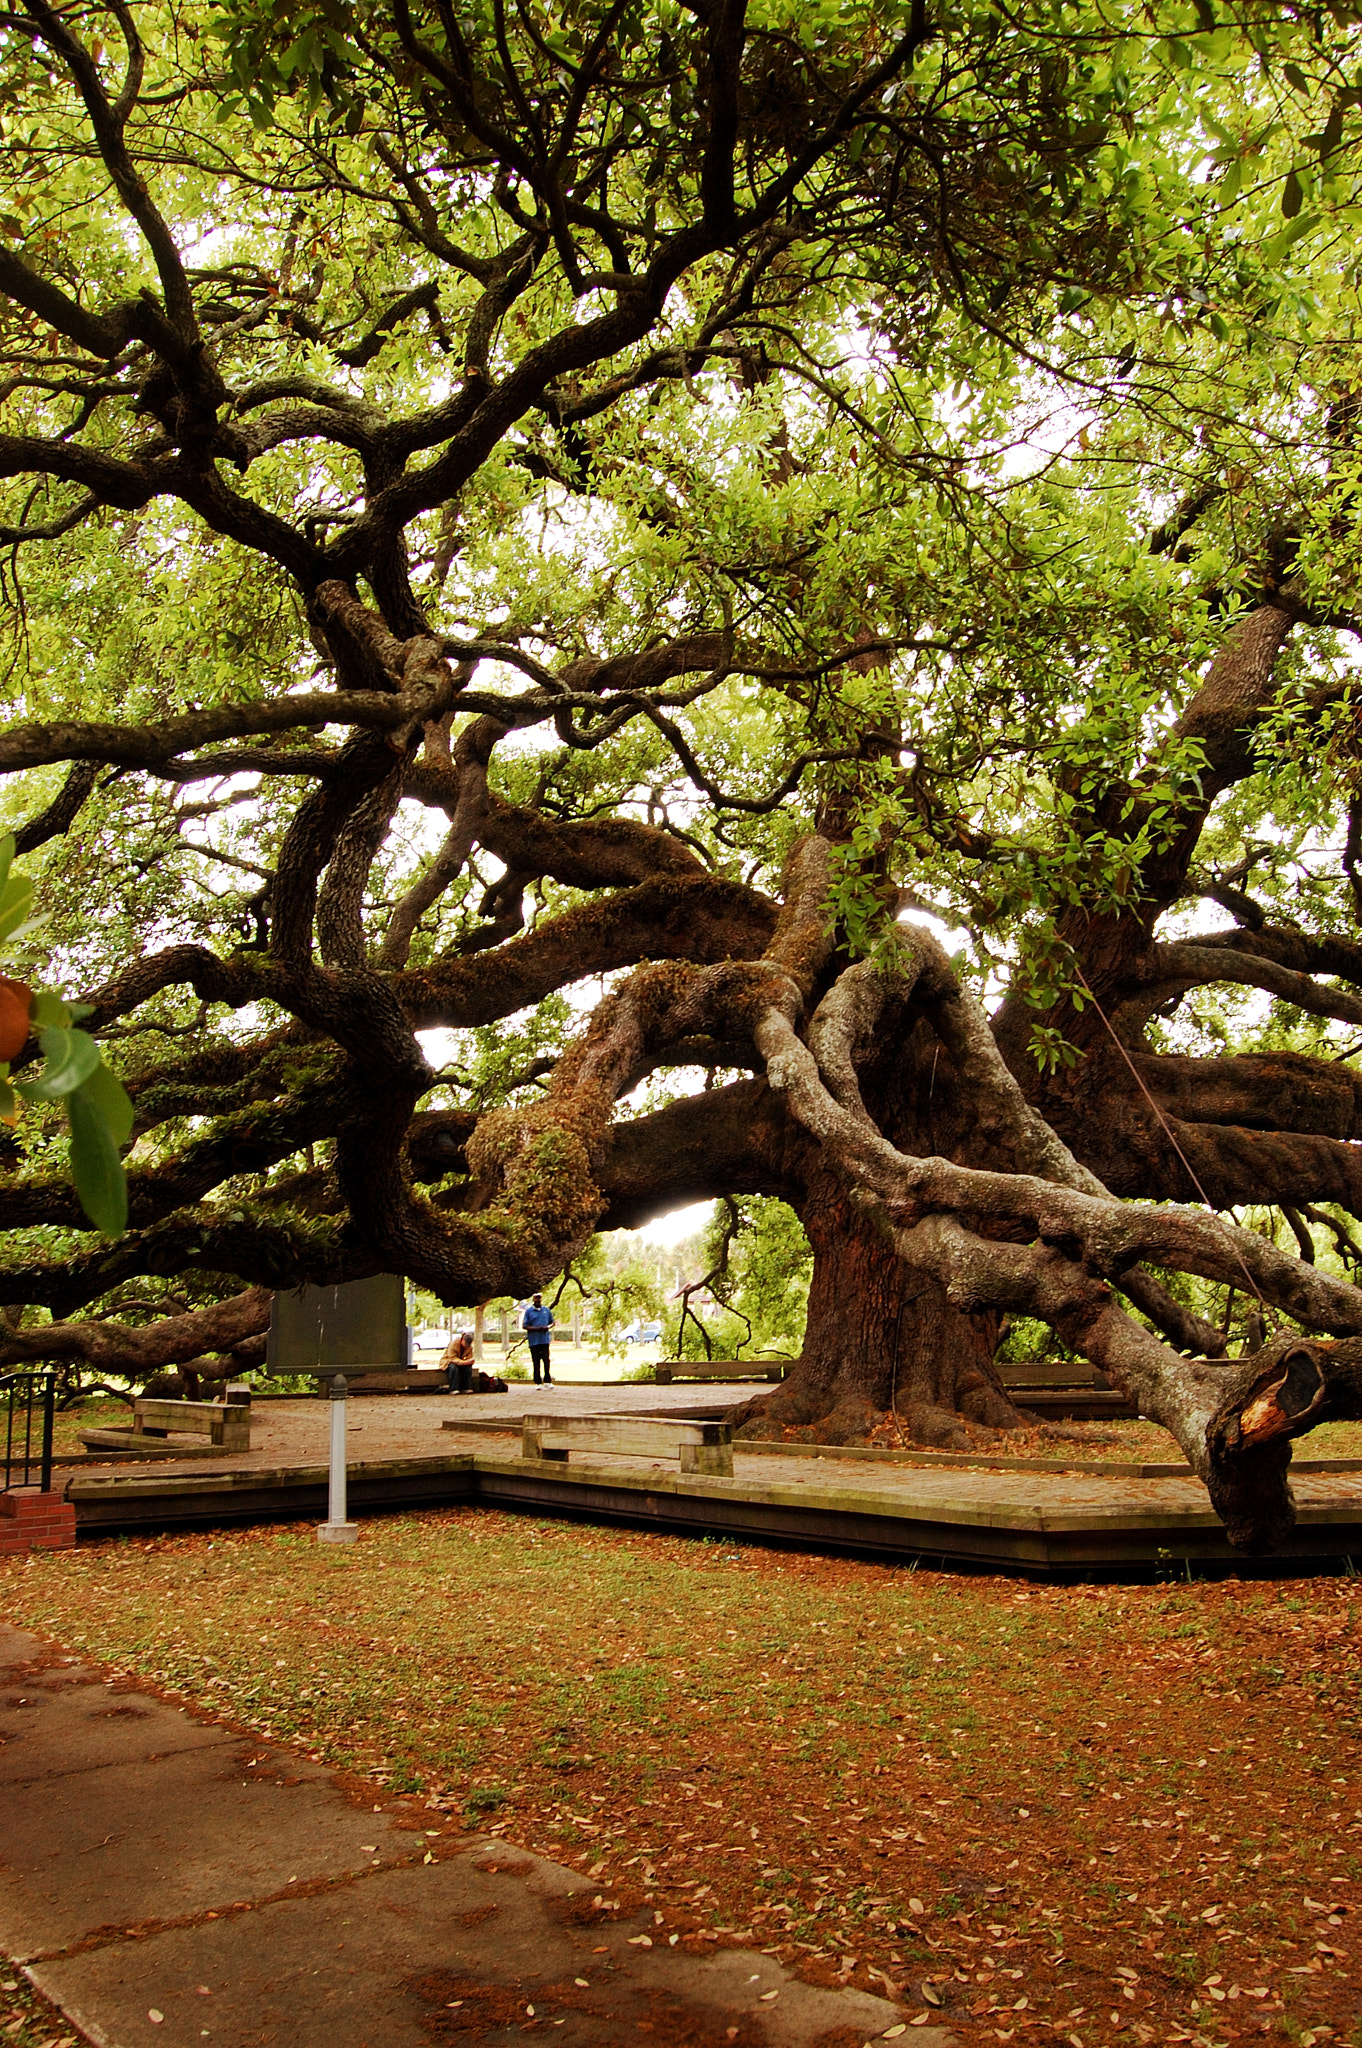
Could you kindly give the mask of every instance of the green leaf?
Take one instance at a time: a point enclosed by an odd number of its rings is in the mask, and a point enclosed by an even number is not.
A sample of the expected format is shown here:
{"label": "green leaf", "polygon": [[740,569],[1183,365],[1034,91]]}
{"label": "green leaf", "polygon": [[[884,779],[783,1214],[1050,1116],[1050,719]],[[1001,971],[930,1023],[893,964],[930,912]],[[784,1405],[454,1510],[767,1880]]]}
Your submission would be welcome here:
{"label": "green leaf", "polygon": [[1313,213],[1300,213],[1264,245],[1263,255],[1268,265],[1275,264],[1292,246],[1319,225],[1320,215]]}
{"label": "green leaf", "polygon": [[20,875],[7,875],[0,887],[0,939],[11,937],[24,925],[30,914],[32,903],[32,884],[28,877]]}
{"label": "green leaf", "polygon": [[69,1007],[48,990],[34,990],[30,1008],[31,1019],[38,1030],[69,1027],[74,1020],[73,1013]]}
{"label": "green leaf", "polygon": [[20,1091],[27,1099],[35,1101],[52,1100],[72,1094],[100,1065],[100,1048],[88,1034],[80,1030],[52,1027],[42,1031],[38,1039],[46,1060],[43,1071],[34,1080],[20,1084]]}
{"label": "green leaf", "polygon": [[133,1105],[121,1081],[101,1059],[100,1063],[74,1093],[103,1116],[116,1145],[121,1148],[130,1137],[134,1118]]}
{"label": "green leaf", "polygon": [[9,833],[0,838],[0,887],[7,881],[11,864],[15,856],[16,846],[13,834]]}
{"label": "green leaf", "polygon": [[68,1095],[67,1110],[71,1132],[71,1171],[78,1196],[89,1221],[108,1236],[119,1237],[127,1227],[127,1196],[126,1179],[115,1140],[102,1111],[86,1099],[83,1089]]}

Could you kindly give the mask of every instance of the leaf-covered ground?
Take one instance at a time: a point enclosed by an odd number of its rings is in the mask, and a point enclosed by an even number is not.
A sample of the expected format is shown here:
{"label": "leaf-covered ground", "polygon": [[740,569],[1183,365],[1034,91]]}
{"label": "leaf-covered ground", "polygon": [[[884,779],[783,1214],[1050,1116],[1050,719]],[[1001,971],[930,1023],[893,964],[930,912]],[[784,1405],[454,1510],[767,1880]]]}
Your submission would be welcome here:
{"label": "leaf-covered ground", "polygon": [[69,2024],[58,2011],[14,1975],[8,1965],[0,1965],[0,2038],[8,2048],[78,2048],[79,2036],[71,2032]]}
{"label": "leaf-covered ground", "polygon": [[[1093,1462],[1124,1461],[1185,1464],[1184,1454],[1169,1432],[1145,1418],[1095,1422],[1078,1420],[1053,1422],[1002,1432],[963,1422],[962,1426],[983,1455],[1058,1460],[1077,1467]],[[1362,1458],[1362,1423],[1337,1422],[1320,1425],[1294,1445],[1294,1456],[1301,1461]],[[876,1446],[892,1449],[914,1447],[897,1416],[886,1414],[870,1439]],[[791,1438],[806,1433],[790,1430]]]}
{"label": "leaf-covered ground", "polygon": [[88,1429],[131,1428],[133,1417],[131,1405],[113,1398],[96,1396],[88,1398],[56,1414],[54,1421],[54,1453],[59,1457],[78,1456],[84,1453],[79,1434]]}
{"label": "leaf-covered ground", "polygon": [[589,1871],[607,1896],[654,1905],[656,1940],[747,1942],[779,1953],[817,1981],[900,1988],[912,2020],[942,2013],[966,2040],[1095,2044],[1256,2040],[1362,2044],[1362,1783],[1358,1764],[1362,1607],[1356,1577],[1054,1588],[538,1521],[475,1508],[366,1522],[354,1553],[319,1549],[311,1525],[104,1543],[0,1566],[5,1611],[17,1622],[205,1711],[442,1808]]}

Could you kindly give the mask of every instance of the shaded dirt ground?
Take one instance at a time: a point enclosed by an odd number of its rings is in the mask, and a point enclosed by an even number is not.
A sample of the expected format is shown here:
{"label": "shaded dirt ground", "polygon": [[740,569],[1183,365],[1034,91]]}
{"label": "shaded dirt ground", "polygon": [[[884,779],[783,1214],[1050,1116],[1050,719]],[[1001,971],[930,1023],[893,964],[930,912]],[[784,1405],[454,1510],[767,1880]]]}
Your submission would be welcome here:
{"label": "shaded dirt ground", "polygon": [[[1047,1588],[462,1510],[370,1521],[352,1554],[319,1549],[310,1525],[104,1543],[0,1566],[0,1594],[10,1618],[233,1726],[293,1741],[307,1754],[582,1868],[627,1902],[652,1906],[656,1939],[770,1949],[819,1982],[902,1989],[913,2017],[947,2020],[965,2040],[1069,2043],[1362,2042],[1362,1781],[1358,1753],[1362,1612],[1357,1578]],[[15,2048],[65,2037],[19,2024]]]}

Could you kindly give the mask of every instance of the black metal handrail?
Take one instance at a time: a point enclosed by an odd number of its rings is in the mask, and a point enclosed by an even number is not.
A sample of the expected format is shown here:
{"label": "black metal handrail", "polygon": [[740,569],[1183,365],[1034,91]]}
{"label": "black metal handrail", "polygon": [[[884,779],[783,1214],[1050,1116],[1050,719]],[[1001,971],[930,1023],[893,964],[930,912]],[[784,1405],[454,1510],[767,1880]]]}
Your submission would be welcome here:
{"label": "black metal handrail", "polygon": [[40,1491],[51,1491],[56,1374],[50,1371],[43,1373],[13,1373],[0,1375],[0,1467],[3,1471],[3,1490],[34,1485],[35,1470]]}

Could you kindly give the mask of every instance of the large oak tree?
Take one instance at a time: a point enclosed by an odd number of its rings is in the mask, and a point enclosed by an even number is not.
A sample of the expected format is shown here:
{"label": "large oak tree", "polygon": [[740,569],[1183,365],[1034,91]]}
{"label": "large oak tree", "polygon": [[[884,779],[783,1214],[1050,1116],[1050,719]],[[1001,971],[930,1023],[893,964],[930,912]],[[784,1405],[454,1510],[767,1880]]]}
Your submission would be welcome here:
{"label": "large oak tree", "polygon": [[[128,1372],[257,1344],[269,1288],[399,1269],[455,1304],[539,1287],[606,1231],[710,1195],[779,1195],[802,1219],[815,1259],[802,1361],[751,1417],[849,1436],[893,1404],[929,1442],[1018,1421],[992,1363],[1003,1315],[1039,1317],[1174,1432],[1238,1542],[1270,1545],[1290,1525],[1289,1442],[1324,1417],[1362,1413],[1362,1295],[1325,1254],[1362,1210],[1362,1096],[1348,1036],[1362,1020],[1362,824],[1349,664],[1358,542],[1357,65],[1351,24],[1265,5],[822,6],[348,1],[77,7],[22,0],[0,25],[0,106],[11,173],[0,265],[4,578],[14,719],[0,741],[7,810],[51,916],[51,954],[136,1101],[128,1234],[92,1242],[41,1114],[16,1131],[1,1192],[10,1359],[58,1355]],[[1207,1304],[1237,1291],[1278,1328],[1262,1352],[1232,1360]],[[1226,1214],[1256,1203],[1288,1220],[1292,1250]]]}

